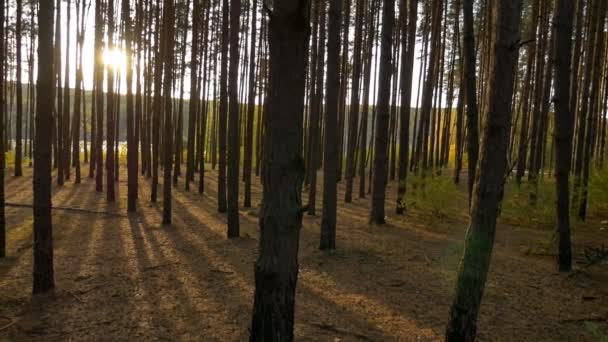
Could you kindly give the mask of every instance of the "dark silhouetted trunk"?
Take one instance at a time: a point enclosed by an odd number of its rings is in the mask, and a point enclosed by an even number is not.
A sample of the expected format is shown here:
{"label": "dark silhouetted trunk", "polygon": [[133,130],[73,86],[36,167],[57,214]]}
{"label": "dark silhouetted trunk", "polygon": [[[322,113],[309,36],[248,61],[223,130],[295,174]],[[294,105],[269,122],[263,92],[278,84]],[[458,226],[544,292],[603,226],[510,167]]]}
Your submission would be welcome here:
{"label": "dark silhouetted trunk", "polygon": [[372,204],[370,218],[370,222],[376,224],[385,224],[385,201],[387,180],[388,152],[388,141],[390,88],[392,71],[392,58],[391,54],[394,23],[394,0],[383,0],[382,29],[381,36],[379,80],[379,89],[376,120],[376,126],[374,150],[374,168],[373,175]]}
{"label": "dark silhouetted trunk", "polygon": [[338,106],[340,86],[339,64],[340,60],[340,27],[342,19],[342,0],[330,0],[329,5],[327,53],[327,67],[326,90],[325,103],[326,101],[325,124],[325,131],[323,173],[323,212],[321,225],[320,242],[320,250],[327,250],[335,249],[336,245],[336,222],[337,200],[337,190],[339,154],[338,137],[342,132],[338,130]]}
{"label": "dark silhouetted trunk", "polygon": [[[409,141],[411,103],[412,81],[416,43],[417,12],[418,0],[408,0],[408,6],[406,10],[406,0],[400,0],[400,12],[402,17],[401,38],[402,49],[401,62],[401,80],[400,89],[401,93],[400,112],[399,155],[398,180],[398,191],[396,209],[396,214],[402,214],[406,211],[405,199],[407,180],[408,162],[410,146]],[[407,14],[407,26],[406,23],[406,12]]]}
{"label": "dark silhouetted trunk", "polygon": [[298,272],[298,259],[299,233],[302,226],[301,190],[305,172],[302,150],[304,95],[307,52],[309,40],[309,19],[310,2],[306,0],[283,0],[275,2],[269,20],[268,36],[270,64],[268,98],[264,122],[266,126],[262,173],[263,197],[260,215],[260,238],[259,255],[255,265],[255,289],[250,341],[293,341],[294,310],[296,285]]}
{"label": "dark silhouetted trunk", "polygon": [[227,207],[227,219],[228,223],[227,238],[239,237],[239,221],[238,204],[239,182],[239,163],[240,155],[239,132],[239,105],[238,90],[239,46],[240,14],[241,0],[230,0],[230,51],[229,90],[230,104],[229,102],[228,152]]}
{"label": "dark silhouetted trunk", "polygon": [[567,272],[571,270],[572,259],[569,206],[569,178],[571,163],[573,127],[574,119],[573,114],[570,108],[570,68],[572,49],[572,35],[573,19],[571,15],[574,6],[571,0],[556,0],[554,17],[555,29],[555,95],[554,99],[555,107],[555,148],[556,166],[555,170],[557,201],[556,210],[558,239],[558,270]]}
{"label": "dark silhouetted trunk", "polygon": [[465,91],[466,102],[467,141],[468,169],[468,182],[469,204],[472,202],[472,193],[476,170],[479,150],[478,114],[477,105],[476,74],[475,39],[474,35],[473,0],[463,0],[463,17],[464,21],[463,28],[463,47]]}
{"label": "dark silhouetted trunk", "polygon": [[161,43],[163,47],[162,62],[164,65],[164,78],[163,83],[164,107],[163,162],[163,207],[162,224],[171,224],[171,191],[172,187],[171,183],[172,159],[172,138],[173,134],[172,121],[172,92],[174,40],[175,10],[175,6],[173,0],[164,0],[163,7],[163,21]]}
{"label": "dark silhouetted trunk", "polygon": [[54,286],[53,253],[51,204],[51,131],[52,124],[53,92],[53,85],[54,79],[53,64],[48,62],[48,58],[53,52],[53,1],[40,1],[38,12],[38,67],[36,117],[36,130],[34,154],[34,187],[33,191],[34,217],[33,229],[34,229],[33,294],[43,293],[51,290]]}

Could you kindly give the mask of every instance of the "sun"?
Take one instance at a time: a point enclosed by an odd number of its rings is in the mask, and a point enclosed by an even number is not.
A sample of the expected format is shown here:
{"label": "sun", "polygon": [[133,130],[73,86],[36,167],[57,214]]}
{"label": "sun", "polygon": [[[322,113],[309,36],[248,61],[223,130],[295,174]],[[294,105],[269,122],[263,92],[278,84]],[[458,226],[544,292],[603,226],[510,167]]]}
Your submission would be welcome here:
{"label": "sun", "polygon": [[122,50],[114,48],[116,49],[107,49],[103,51],[103,63],[107,66],[116,69],[124,69],[126,65],[126,58],[125,54]]}

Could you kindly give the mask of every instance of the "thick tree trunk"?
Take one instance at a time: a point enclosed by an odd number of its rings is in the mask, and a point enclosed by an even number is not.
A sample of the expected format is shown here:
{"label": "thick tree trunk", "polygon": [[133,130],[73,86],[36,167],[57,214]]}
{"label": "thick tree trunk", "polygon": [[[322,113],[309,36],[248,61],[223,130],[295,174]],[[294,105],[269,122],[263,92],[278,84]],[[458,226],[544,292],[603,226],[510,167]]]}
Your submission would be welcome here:
{"label": "thick tree trunk", "polygon": [[489,73],[489,99],[480,152],[479,173],[475,181],[468,229],[466,234],[464,254],[459,267],[454,300],[451,309],[445,337],[445,341],[475,341],[476,323],[489,268],[494,241],[497,217],[504,192],[505,173],[507,165],[507,151],[509,143],[512,98],[515,70],[519,49],[514,43],[518,42],[521,11],[521,0],[495,0],[492,7],[492,13],[495,18],[492,61]]}
{"label": "thick tree trunk", "polygon": [[306,0],[281,0],[275,2],[270,16],[268,38],[269,43],[270,67],[268,101],[264,121],[266,125],[262,175],[263,196],[260,220],[260,240],[259,255],[255,265],[255,289],[250,341],[293,341],[294,308],[298,266],[297,260],[300,230],[302,225],[301,191],[305,171],[302,155],[302,144],[305,74],[307,53],[309,38],[309,18],[310,2]]}
{"label": "thick tree trunk", "polygon": [[372,205],[370,217],[370,222],[376,224],[385,224],[385,200],[387,180],[388,152],[388,141],[389,109],[392,58],[391,54],[394,23],[394,0],[383,0],[382,29],[381,35],[379,83],[378,105],[376,119],[376,128],[374,150],[374,165],[372,199]]}
{"label": "thick tree trunk", "polygon": [[34,156],[34,234],[33,289],[34,294],[43,293],[51,290],[54,286],[53,253],[51,202],[51,130],[47,129],[52,126],[53,90],[54,75],[52,63],[48,63],[48,56],[52,56],[53,46],[53,5],[51,1],[40,1],[38,12],[38,69],[36,115],[36,130]]}

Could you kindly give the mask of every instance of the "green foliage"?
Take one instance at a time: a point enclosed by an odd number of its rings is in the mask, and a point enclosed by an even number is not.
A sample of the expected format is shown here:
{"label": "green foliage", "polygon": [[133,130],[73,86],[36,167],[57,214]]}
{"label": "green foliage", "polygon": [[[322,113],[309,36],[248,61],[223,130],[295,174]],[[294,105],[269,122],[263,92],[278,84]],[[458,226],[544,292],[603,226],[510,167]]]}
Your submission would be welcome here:
{"label": "green foliage", "polygon": [[457,203],[460,195],[457,187],[450,176],[424,177],[412,174],[408,179],[408,194],[406,195],[407,207],[418,207],[424,210],[430,210],[434,217],[443,218],[447,216],[450,207]]}
{"label": "green foliage", "polygon": [[[501,213],[501,218],[508,221],[512,224],[534,227],[538,227],[553,228],[555,224],[555,213],[556,193],[554,181],[545,179],[539,179],[536,188],[533,183],[523,182],[519,185],[512,181],[508,182],[505,187],[505,197],[502,204]],[[536,198],[535,204],[530,202],[531,194],[535,194]]]}
{"label": "green foliage", "polygon": [[589,202],[590,210],[597,212],[604,212],[608,211],[608,168],[605,168],[601,170],[594,170],[591,176],[588,188],[589,193]]}
{"label": "green foliage", "polygon": [[590,321],[585,321],[584,324],[586,329],[600,342],[608,342],[608,335],[601,330],[598,324]]}

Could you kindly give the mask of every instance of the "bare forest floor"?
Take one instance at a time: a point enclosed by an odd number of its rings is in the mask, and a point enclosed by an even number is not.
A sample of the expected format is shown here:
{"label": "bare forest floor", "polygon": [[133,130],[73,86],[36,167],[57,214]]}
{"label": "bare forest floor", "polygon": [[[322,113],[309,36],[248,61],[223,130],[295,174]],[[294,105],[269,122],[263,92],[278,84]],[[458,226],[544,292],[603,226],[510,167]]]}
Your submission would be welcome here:
{"label": "bare forest floor", "polygon": [[[216,171],[206,172],[206,194],[184,192],[182,179],[173,194],[173,226],[161,226],[162,204],[149,203],[149,180],[140,178],[139,214],[126,215],[126,169],[122,167],[117,204],[106,204],[105,194],[95,193],[93,179],[83,178],[83,184],[75,185],[70,181],[60,188],[54,186],[53,205],[119,213],[121,216],[57,210],[53,214],[56,291],[34,299],[31,295],[32,249],[32,210],[27,208],[7,207],[8,257],[0,263],[0,340],[19,341],[70,341],[93,340],[110,341],[159,340],[247,341],[253,293],[253,264],[256,257],[258,232],[257,209],[241,208],[241,238],[230,240],[225,239],[226,218],[216,210]],[[318,191],[318,216],[305,216],[300,245],[300,269],[297,293],[295,336],[300,341],[442,341],[467,222],[466,195],[463,188],[445,216],[411,205],[407,216],[394,215],[396,183],[391,181],[387,190],[387,226],[368,225],[369,199],[358,199],[356,185],[353,204],[343,204],[344,183],[340,183],[337,242],[339,248],[333,253],[319,252],[318,247],[322,190]],[[596,265],[570,276],[557,273],[551,253],[529,253],[551,242],[553,232],[549,227],[516,225],[499,222],[492,264],[481,310],[478,335],[480,341],[598,341],[592,330],[608,331],[608,266]],[[583,247],[608,241],[608,229],[600,230],[602,218],[596,213],[586,224],[577,224],[574,234],[575,266],[581,267]],[[25,168],[25,177],[15,178],[7,171],[6,202],[30,204],[32,200],[31,169]],[[254,206],[259,203],[261,189],[256,176],[254,187]]]}

